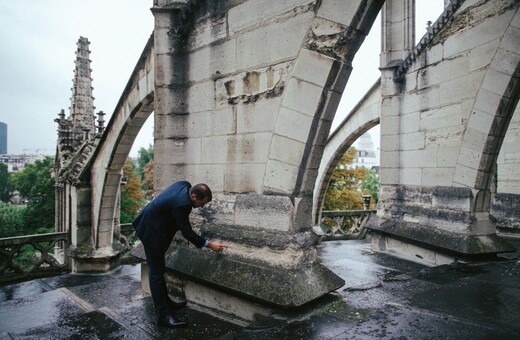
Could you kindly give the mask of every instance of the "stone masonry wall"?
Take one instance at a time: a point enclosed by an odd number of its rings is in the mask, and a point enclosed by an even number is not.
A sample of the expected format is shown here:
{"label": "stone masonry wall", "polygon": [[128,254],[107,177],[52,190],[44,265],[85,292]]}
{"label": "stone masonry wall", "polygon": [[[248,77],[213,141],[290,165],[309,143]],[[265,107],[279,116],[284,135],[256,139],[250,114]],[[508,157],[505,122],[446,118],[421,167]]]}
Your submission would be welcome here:
{"label": "stone masonry wall", "polygon": [[[468,254],[505,251],[511,248],[496,239],[494,221],[489,218],[493,173],[499,149],[518,101],[518,68],[520,57],[519,35],[520,25],[519,5],[517,1],[468,1],[464,2],[451,19],[438,33],[410,67],[402,81],[395,82],[393,68],[383,69],[382,78],[381,133],[381,187],[378,217],[370,222],[374,229],[401,238],[418,241],[427,246]],[[413,193],[437,192],[440,188],[455,208],[468,217],[463,223],[455,223],[451,215],[436,214],[430,209],[414,209],[414,198],[394,199],[401,191]],[[455,248],[448,249],[447,241],[432,236],[438,233],[449,235]],[[462,187],[468,192],[462,195],[458,192]],[[471,197],[471,204],[466,204],[467,197]],[[411,236],[420,234],[424,237]]]}

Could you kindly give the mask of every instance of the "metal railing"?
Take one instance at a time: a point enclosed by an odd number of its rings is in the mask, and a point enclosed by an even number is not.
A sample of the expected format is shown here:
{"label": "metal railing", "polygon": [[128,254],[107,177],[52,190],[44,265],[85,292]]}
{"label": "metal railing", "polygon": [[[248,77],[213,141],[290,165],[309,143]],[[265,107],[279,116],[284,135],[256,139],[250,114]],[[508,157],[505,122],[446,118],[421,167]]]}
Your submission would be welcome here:
{"label": "metal railing", "polygon": [[326,233],[325,240],[338,239],[342,239],[365,238],[366,229],[363,228],[371,215],[376,213],[376,210],[347,210],[345,211],[322,211],[321,216],[321,225],[327,229]]}
{"label": "metal railing", "polygon": [[65,255],[70,242],[68,232],[51,233],[23,236],[4,238],[0,239],[0,284],[9,283],[51,275],[56,275],[69,271],[67,256]]}

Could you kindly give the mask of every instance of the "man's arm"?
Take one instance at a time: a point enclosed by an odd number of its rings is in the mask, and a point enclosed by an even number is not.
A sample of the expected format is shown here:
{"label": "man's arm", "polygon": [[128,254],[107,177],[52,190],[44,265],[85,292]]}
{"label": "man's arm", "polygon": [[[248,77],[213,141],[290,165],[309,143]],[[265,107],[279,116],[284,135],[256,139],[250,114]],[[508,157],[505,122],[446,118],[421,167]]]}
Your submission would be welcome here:
{"label": "man's arm", "polygon": [[198,248],[202,248],[205,244],[206,240],[193,231],[189,219],[189,211],[185,209],[181,208],[177,208],[174,214],[175,221],[184,238],[193,244]]}

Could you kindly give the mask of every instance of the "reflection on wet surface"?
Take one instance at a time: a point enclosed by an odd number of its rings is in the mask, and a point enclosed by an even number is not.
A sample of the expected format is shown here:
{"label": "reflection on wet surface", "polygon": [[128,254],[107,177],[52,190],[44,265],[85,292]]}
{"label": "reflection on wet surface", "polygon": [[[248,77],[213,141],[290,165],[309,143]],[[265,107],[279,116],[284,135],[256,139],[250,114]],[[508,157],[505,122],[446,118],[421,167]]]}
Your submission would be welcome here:
{"label": "reflection on wet surface", "polygon": [[[186,329],[171,330],[156,326],[152,299],[140,289],[140,265],[129,265],[106,275],[64,275],[0,287],[0,339],[160,339],[165,338],[188,339],[402,339],[443,339],[520,338],[520,262],[517,255],[495,261],[476,263],[455,262],[451,264],[430,268],[371,251],[369,240],[345,240],[324,243],[319,246],[320,261],[345,280],[346,284],[335,292],[313,301],[297,309],[280,311],[271,316],[260,317],[248,324],[234,323],[232,319],[191,304],[176,312],[176,317],[189,323]],[[514,239],[512,243],[520,247],[520,239]]]}

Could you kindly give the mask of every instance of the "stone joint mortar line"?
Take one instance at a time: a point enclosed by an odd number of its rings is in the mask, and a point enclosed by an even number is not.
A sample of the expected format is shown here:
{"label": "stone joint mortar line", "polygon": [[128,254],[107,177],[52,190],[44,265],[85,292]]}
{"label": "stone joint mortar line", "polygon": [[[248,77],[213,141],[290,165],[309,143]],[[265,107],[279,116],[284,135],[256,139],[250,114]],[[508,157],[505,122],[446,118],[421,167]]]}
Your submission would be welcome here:
{"label": "stone joint mortar line", "polygon": [[62,287],[57,290],[60,291],[64,293],[69,297],[86,312],[91,312],[96,310],[93,305],[86,301],[81,298],[66,288]]}

